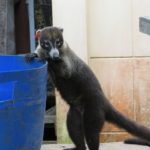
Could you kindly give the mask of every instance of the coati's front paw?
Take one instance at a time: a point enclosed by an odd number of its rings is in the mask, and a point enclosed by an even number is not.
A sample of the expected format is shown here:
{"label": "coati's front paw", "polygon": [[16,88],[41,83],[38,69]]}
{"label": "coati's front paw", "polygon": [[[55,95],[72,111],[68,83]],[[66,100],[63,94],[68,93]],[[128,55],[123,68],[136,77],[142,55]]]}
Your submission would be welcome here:
{"label": "coati's front paw", "polygon": [[40,58],[40,57],[36,60],[39,62],[44,62],[47,61],[43,58]]}
{"label": "coati's front paw", "polygon": [[39,56],[35,53],[30,53],[25,55],[25,60],[28,62],[32,61],[32,60],[37,57]]}

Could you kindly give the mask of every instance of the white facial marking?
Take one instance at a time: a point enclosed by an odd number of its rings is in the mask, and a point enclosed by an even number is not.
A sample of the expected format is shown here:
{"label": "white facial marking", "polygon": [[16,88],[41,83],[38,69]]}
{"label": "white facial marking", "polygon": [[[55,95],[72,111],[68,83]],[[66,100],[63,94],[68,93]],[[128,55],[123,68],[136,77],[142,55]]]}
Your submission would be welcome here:
{"label": "white facial marking", "polygon": [[50,55],[53,59],[54,53],[57,53],[59,56],[59,52],[57,48],[52,48],[49,54],[50,54]]}

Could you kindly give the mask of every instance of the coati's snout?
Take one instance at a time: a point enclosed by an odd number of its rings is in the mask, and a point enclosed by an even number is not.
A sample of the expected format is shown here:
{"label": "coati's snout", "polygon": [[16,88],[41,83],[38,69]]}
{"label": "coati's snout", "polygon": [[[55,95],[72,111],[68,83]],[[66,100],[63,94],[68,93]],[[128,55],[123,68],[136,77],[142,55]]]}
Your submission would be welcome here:
{"label": "coati's snout", "polygon": [[64,42],[62,32],[63,34],[63,29],[55,27],[46,27],[42,29],[37,32],[40,32],[39,37],[39,43],[42,48],[43,49],[45,54],[50,56],[48,57],[53,60],[58,60],[62,57],[60,56],[62,52],[61,51],[61,47],[62,47]]}
{"label": "coati's snout", "polygon": [[52,48],[49,53],[49,54],[53,61],[54,60],[59,60],[60,58],[60,54],[58,49],[56,48]]}

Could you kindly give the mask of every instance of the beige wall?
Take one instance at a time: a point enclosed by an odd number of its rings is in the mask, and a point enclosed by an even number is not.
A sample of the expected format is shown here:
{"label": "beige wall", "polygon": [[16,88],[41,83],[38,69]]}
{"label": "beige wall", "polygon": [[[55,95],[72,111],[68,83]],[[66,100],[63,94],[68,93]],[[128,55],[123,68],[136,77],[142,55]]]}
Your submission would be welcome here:
{"label": "beige wall", "polygon": [[[150,78],[148,77],[150,73],[150,36],[139,32],[139,16],[145,16],[150,15],[150,0],[92,0],[88,0],[87,15],[87,25],[88,37],[87,35],[88,43],[89,59],[90,65],[97,77],[101,83],[104,91],[109,100],[118,110],[136,121],[149,127],[150,127],[150,120],[149,116],[150,112],[149,104],[150,94]],[[124,130],[115,127],[107,123],[103,129],[101,141],[105,142],[120,141],[129,136]]]}
{"label": "beige wall", "polygon": [[139,31],[139,16],[150,16],[150,0],[133,0],[133,14],[132,18],[133,18],[132,22],[133,32],[132,31],[133,35],[133,46],[134,56],[150,56],[150,36],[147,35],[140,32]]}
{"label": "beige wall", "polygon": [[87,15],[88,43],[89,56],[92,57],[121,57],[144,56],[150,56],[150,36],[148,36],[144,34],[139,32],[139,17],[141,16],[145,16],[150,15],[150,1],[148,0],[94,0],[88,0]]}
{"label": "beige wall", "polygon": [[64,35],[65,39],[69,44],[70,47],[74,50],[77,55],[85,61],[87,62],[87,47],[86,22],[86,0],[54,0],[52,1],[53,7],[53,24],[56,26],[60,26],[64,28]]}
{"label": "beige wall", "polygon": [[88,0],[87,16],[88,36],[88,48],[90,56],[91,57],[110,57],[127,56],[131,56],[132,54],[132,33],[131,18],[132,20],[131,13],[131,0]]}

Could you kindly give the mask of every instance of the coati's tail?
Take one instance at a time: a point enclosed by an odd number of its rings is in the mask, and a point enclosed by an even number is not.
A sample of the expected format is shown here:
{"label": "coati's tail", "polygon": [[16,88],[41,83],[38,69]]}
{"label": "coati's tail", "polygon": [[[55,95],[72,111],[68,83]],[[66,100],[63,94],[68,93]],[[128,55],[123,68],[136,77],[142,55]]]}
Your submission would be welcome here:
{"label": "coati's tail", "polygon": [[150,142],[150,129],[137,123],[136,122],[131,120],[132,119],[129,119],[121,113],[116,110],[111,106],[110,106],[107,113],[106,114],[106,119],[107,121],[117,125],[119,127],[124,129],[133,135],[136,136],[141,139],[145,140],[145,142],[148,141],[146,142]]}
{"label": "coati's tail", "polygon": [[128,144],[132,144],[145,145],[150,146],[150,142],[148,142],[148,141],[137,138],[128,138],[130,139],[126,139],[125,138],[124,143]]}

